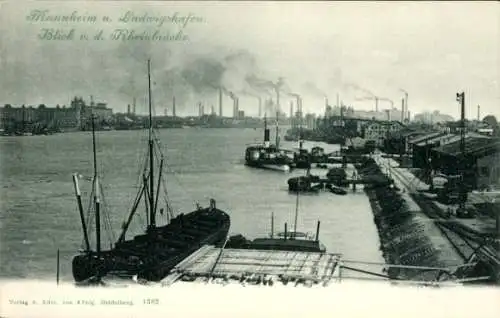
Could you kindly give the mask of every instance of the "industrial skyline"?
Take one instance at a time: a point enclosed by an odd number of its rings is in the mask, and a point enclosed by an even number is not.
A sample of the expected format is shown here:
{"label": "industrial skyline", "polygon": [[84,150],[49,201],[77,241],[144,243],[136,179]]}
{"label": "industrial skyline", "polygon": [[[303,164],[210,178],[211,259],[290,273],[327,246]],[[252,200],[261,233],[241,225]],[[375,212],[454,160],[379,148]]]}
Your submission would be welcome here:
{"label": "industrial skyline", "polygon": [[[498,3],[415,3],[411,2],[389,3],[277,3],[273,2],[240,4],[226,3],[223,7],[202,3],[188,7],[192,14],[203,18],[203,23],[191,23],[183,31],[190,36],[186,42],[112,41],[41,41],[36,37],[41,27],[56,26],[53,22],[27,22],[26,15],[38,6],[31,3],[15,4],[7,1],[0,10],[2,33],[1,62],[0,103],[23,104],[62,104],[71,96],[97,95],[117,112],[124,112],[134,96],[139,106],[147,92],[137,74],[141,74],[144,60],[150,57],[154,66],[153,101],[157,109],[170,102],[176,95],[179,114],[187,107],[205,99],[215,106],[219,94],[216,87],[202,87],[205,83],[193,82],[194,75],[205,74],[204,80],[220,65],[226,67],[217,77],[218,84],[223,84],[238,95],[240,109],[249,103],[257,103],[254,96],[240,94],[248,83],[243,80],[252,74],[273,82],[282,76],[289,92],[301,94],[305,111],[321,113],[325,96],[334,100],[337,92],[344,103],[366,111],[374,109],[374,97],[378,97],[378,108],[399,107],[401,99],[408,97],[406,106],[413,114],[438,109],[458,119],[459,110],[454,99],[455,91],[465,90],[466,117],[475,119],[478,104],[482,113],[500,116],[498,78]],[[128,10],[118,11],[108,2],[85,4],[85,11],[78,3],[44,2],[44,7],[51,14],[91,13],[111,16],[114,22],[97,25],[108,33],[120,26],[119,18],[130,10],[155,16],[188,13],[186,4],[177,4],[174,9],[155,3],[147,7],[133,3]],[[158,26],[127,23],[127,27],[154,31]],[[96,31],[96,23],[78,23],[78,30]],[[281,94],[281,108],[285,110],[294,97]],[[268,93],[258,92],[264,99]],[[225,95],[225,104],[232,102]],[[66,29],[75,26],[68,22]]]}

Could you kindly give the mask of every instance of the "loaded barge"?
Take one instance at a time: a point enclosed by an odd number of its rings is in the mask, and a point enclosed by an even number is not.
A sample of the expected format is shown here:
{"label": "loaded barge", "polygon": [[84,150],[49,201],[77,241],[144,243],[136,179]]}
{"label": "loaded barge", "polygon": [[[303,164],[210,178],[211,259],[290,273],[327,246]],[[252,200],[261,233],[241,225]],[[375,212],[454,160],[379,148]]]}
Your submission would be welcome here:
{"label": "loaded barge", "polygon": [[[153,281],[158,281],[165,277],[174,266],[204,245],[221,245],[225,242],[230,226],[230,218],[228,214],[215,206],[215,200],[210,200],[210,206],[206,208],[200,208],[187,214],[180,214],[174,217],[167,197],[163,203],[159,199],[160,188],[166,193],[164,175],[164,156],[159,145],[153,135],[151,95],[150,62],[148,59],[149,106],[149,127],[148,154],[144,164],[142,184],[137,194],[132,208],[126,220],[122,225],[122,230],[119,239],[108,250],[101,249],[101,222],[110,227],[110,217],[106,215],[101,216],[104,201],[97,166],[94,120],[92,115],[92,130],[94,173],[92,180],[92,190],[93,202],[90,206],[89,215],[95,217],[95,250],[91,249],[89,238],[90,234],[87,225],[91,223],[90,217],[85,218],[77,174],[73,175],[73,179],[84,238],[84,249],[72,259],[72,269],[74,280],[78,283],[102,283],[101,278],[106,276],[133,277]],[[148,224],[144,234],[137,235],[129,239],[125,237],[135,214],[142,199],[145,204],[145,210]],[[161,215],[165,213],[161,204],[165,204],[167,218],[170,222],[163,225],[157,225],[156,218],[158,209]],[[157,181],[154,173],[158,172]],[[157,169],[156,161],[160,161]]]}

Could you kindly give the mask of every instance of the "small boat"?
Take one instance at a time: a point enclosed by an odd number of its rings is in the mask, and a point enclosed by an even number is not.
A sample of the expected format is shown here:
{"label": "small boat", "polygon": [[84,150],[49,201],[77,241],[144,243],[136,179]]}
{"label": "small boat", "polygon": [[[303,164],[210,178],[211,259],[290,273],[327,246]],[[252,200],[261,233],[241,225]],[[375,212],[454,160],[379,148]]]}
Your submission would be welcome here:
{"label": "small boat", "polygon": [[287,180],[289,191],[296,192],[317,192],[324,187],[321,182],[319,177],[308,174],[305,176],[293,177]]}
{"label": "small boat", "polygon": [[274,213],[271,214],[271,232],[269,237],[259,238],[252,240],[245,239],[242,235],[231,236],[226,244],[226,248],[246,249],[265,250],[291,251],[302,252],[313,252],[326,253],[326,247],[319,240],[320,221],[317,222],[316,235],[314,236],[311,234],[297,231],[297,227],[299,206],[299,193],[297,191],[294,230],[288,232],[287,223],[284,226],[284,232],[274,234]]}
{"label": "small boat", "polygon": [[224,248],[241,249],[270,250],[285,251],[310,252],[315,252],[326,253],[326,246],[319,241],[319,231],[320,223],[318,220],[317,227],[317,231],[315,237],[312,233],[308,233],[296,231],[287,231],[287,225],[285,222],[285,231],[278,233],[270,233],[269,237],[259,238],[252,240],[248,240],[240,234],[230,237]]}
{"label": "small boat", "polygon": [[329,186],[331,187],[328,187],[330,191],[331,192],[338,195],[346,195],[347,193],[348,192],[344,189],[339,187],[333,186]]}

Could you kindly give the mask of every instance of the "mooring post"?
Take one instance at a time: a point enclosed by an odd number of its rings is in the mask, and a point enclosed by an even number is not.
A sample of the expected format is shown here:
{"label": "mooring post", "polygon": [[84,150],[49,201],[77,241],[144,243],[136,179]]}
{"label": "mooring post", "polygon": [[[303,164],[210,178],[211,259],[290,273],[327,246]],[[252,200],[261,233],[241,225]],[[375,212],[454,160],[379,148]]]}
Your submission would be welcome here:
{"label": "mooring post", "polygon": [[57,256],[56,273],[56,280],[58,286],[59,284],[60,268],[60,251],[58,248],[57,252]]}

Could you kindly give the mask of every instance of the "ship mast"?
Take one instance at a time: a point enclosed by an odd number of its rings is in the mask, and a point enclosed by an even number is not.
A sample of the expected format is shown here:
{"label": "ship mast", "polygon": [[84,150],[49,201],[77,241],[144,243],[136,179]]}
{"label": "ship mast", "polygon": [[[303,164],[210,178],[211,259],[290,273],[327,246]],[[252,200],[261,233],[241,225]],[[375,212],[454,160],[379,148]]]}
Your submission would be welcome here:
{"label": "ship mast", "polygon": [[279,114],[280,110],[279,97],[279,86],[277,86],[276,89],[277,98],[276,109],[276,139],[275,144],[276,142],[276,148],[279,149]]}
{"label": "ship mast", "polygon": [[150,64],[150,59],[148,59],[148,90],[149,112],[149,163],[150,167],[149,182],[150,189],[149,190],[149,203],[150,219],[150,223],[149,228],[153,228],[156,227],[154,203],[154,158],[153,149],[154,147],[152,129],[153,131],[152,112],[151,87]]}
{"label": "ship mast", "polygon": [[91,116],[92,131],[93,151],[94,177],[93,179],[94,183],[94,201],[95,205],[96,223],[96,249],[97,257],[100,257],[101,249],[100,212],[100,206],[99,185],[97,169],[96,141],[95,138],[95,126],[94,121],[95,117],[93,113]]}

